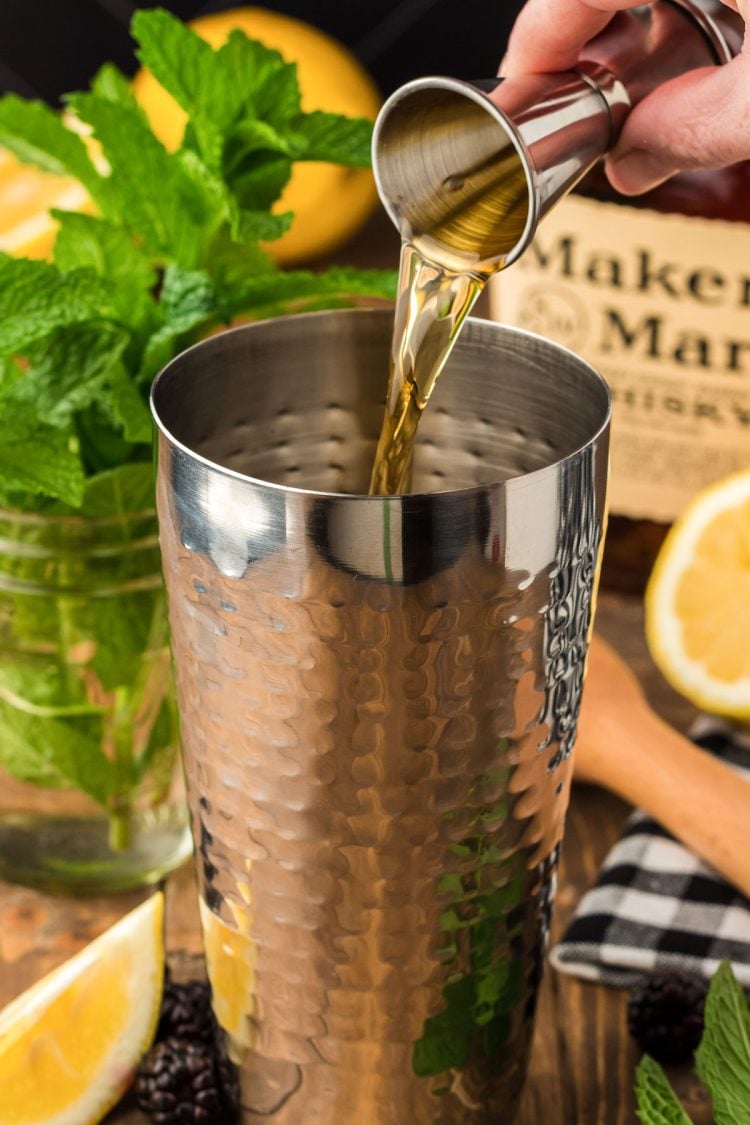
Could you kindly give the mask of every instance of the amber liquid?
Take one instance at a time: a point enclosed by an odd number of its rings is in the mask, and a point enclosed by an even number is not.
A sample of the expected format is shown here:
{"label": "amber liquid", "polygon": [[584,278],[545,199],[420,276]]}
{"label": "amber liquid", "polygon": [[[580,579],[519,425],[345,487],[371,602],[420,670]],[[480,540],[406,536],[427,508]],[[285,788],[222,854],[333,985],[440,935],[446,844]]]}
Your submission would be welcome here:
{"label": "amber liquid", "polygon": [[[425,192],[406,225],[408,234],[402,248],[386,408],[369,488],[370,495],[401,494],[410,491],[415,444],[420,420],[464,321],[491,275],[499,270],[522,237],[528,219],[529,195],[525,169],[514,149],[498,153],[496,126],[490,117],[468,101],[461,107],[476,145],[464,168],[448,173],[437,191]],[[461,133],[462,123],[453,104],[447,125]],[[446,124],[436,115],[431,126],[437,131]]]}
{"label": "amber liquid", "polygon": [[405,243],[402,248],[386,408],[369,487],[370,495],[393,495],[410,491],[415,444],[420,419],[464,321],[485,283],[486,279],[444,270],[424,258],[414,246]]}

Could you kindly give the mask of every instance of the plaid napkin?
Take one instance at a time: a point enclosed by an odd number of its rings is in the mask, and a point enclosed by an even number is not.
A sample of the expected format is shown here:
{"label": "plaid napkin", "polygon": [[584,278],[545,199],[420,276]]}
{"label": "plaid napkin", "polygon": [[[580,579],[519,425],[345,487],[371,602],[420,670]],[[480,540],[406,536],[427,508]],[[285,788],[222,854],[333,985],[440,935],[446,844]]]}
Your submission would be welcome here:
{"label": "plaid napkin", "polygon": [[[750,902],[654,821],[638,810],[628,819],[622,836],[606,859],[596,885],[584,896],[562,941],[551,953],[551,962],[558,970],[593,981],[620,987],[630,985],[640,975],[675,970],[710,977],[721,959],[729,958],[742,985],[750,986]],[[720,720],[703,718],[693,727],[692,737],[698,745],[713,752],[750,780],[750,737],[741,735]]]}

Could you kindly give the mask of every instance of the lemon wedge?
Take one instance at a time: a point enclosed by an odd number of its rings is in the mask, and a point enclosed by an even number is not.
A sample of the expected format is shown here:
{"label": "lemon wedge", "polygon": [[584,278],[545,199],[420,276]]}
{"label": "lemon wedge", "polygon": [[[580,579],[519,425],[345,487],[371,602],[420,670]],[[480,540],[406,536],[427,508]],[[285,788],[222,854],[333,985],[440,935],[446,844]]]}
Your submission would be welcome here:
{"label": "lemon wedge", "polygon": [[698,494],[671,530],[662,547],[646,592],[646,636],[653,658],[671,684],[699,707],[739,720],[750,720],[750,469],[731,475]]}
{"label": "lemon wedge", "polygon": [[155,894],[64,964],[57,968],[0,1012],[0,1125],[97,1125],[131,1083],[139,1060],[154,1038],[160,1007],[164,969],[163,920],[163,895]]}

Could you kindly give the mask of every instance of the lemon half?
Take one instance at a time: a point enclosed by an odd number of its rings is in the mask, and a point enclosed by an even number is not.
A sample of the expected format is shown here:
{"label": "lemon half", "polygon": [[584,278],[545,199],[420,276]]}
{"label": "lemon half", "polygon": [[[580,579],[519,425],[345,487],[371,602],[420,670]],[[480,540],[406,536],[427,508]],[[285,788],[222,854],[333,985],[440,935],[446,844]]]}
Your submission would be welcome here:
{"label": "lemon half", "polygon": [[653,658],[671,684],[699,707],[739,720],[750,720],[750,469],[731,475],[698,494],[672,528],[664,542],[646,592],[646,636]]}

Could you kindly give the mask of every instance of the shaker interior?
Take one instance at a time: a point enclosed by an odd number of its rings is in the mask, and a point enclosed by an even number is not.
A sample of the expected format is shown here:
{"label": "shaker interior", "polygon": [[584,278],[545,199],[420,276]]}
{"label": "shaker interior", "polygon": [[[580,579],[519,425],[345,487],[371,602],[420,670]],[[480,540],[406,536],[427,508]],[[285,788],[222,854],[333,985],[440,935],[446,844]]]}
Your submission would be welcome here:
{"label": "shaker interior", "polygon": [[[269,321],[222,333],[189,350],[165,369],[153,388],[154,409],[163,428],[180,444],[222,467],[272,483],[318,491],[359,494],[366,491],[382,419],[388,371],[392,310],[382,309],[318,313]],[[538,337],[470,318],[464,329],[422,420],[414,464],[413,492],[431,492],[490,484],[544,468],[565,458],[587,443],[607,423],[610,397],[605,384],[585,363],[572,356],[561,364],[559,348]]]}

